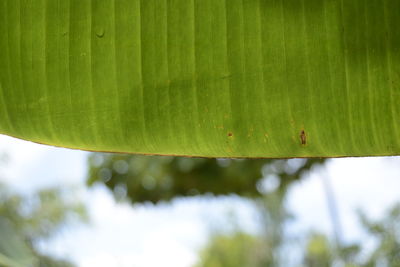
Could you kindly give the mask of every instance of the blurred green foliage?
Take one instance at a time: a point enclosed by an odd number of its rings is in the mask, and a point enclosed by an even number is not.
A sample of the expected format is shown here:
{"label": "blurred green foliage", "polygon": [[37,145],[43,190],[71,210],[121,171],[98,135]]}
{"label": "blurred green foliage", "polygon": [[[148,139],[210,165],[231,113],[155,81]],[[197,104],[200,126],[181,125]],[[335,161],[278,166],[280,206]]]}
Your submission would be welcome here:
{"label": "blurred green foliage", "polygon": [[[176,197],[186,197],[210,193],[215,196],[233,194],[252,199],[256,205],[260,207],[263,224],[268,225],[263,234],[264,240],[253,243],[252,238],[242,233],[234,236],[235,240],[242,240],[243,244],[231,244],[230,237],[217,237],[214,246],[203,251],[207,266],[258,266],[272,266],[279,261],[278,256],[280,248],[285,240],[284,222],[291,217],[285,209],[285,198],[287,190],[292,183],[301,179],[314,167],[324,163],[325,159],[222,159],[148,156],[102,153],[92,153],[89,158],[88,184],[103,183],[113,192],[116,199],[128,199],[133,203],[168,201]],[[239,255],[234,255],[230,252],[222,252],[226,246],[242,254],[248,254],[249,249],[242,249],[242,245],[248,247],[258,246],[262,244],[263,248],[257,258],[253,253],[245,259],[238,260]],[[208,258],[207,250],[218,250],[218,256]],[[246,262],[246,265],[241,265],[240,262]]]}
{"label": "blurred green foliage", "polygon": [[400,267],[400,204],[396,204],[381,220],[371,220],[364,212],[360,211],[359,214],[360,220],[364,228],[367,232],[376,242],[376,247],[369,256],[365,265],[366,267],[383,266]]}
{"label": "blurred green foliage", "polygon": [[121,154],[93,153],[89,158],[88,184],[91,185],[97,182],[105,183],[112,191],[117,199],[129,198],[134,203],[168,201],[175,197],[199,195],[207,193],[219,195],[235,194],[249,198],[259,197],[268,192],[269,188],[263,188],[263,182],[274,183],[283,191],[293,181],[301,179],[302,175],[313,166],[324,161],[323,159],[289,159],[285,160],[263,159],[221,159],[154,156],[145,156]]}
{"label": "blurred green foliage", "polygon": [[[290,185],[301,179],[316,166],[324,163],[324,159],[288,159],[284,160],[264,159],[215,159],[128,155],[124,154],[92,153],[89,158],[88,184],[103,183],[112,191],[116,199],[127,199],[134,203],[169,201],[176,197],[185,197],[210,193],[216,196],[233,194],[252,199],[259,210],[262,228],[261,232],[255,237],[239,230],[231,234],[221,233],[214,233],[206,246],[201,249],[196,267],[262,267],[274,267],[287,266],[287,246],[294,248],[291,237],[286,233],[287,222],[293,218],[285,208],[285,199]],[[360,212],[360,220],[363,227],[375,241],[376,247],[367,254],[362,243],[342,244],[321,233],[312,232],[303,236],[296,249],[300,251],[301,261],[298,266],[317,267],[340,266],[345,267],[400,266],[400,205],[391,210],[382,221],[372,221]]]}
{"label": "blurred green foliage", "polygon": [[311,235],[306,248],[306,255],[305,260],[306,266],[313,267],[327,267],[331,266],[333,256],[331,244],[325,235],[315,233]]}
{"label": "blurred green foliage", "polygon": [[45,255],[38,249],[38,243],[51,237],[58,232],[61,228],[70,224],[89,220],[88,219],[85,208],[77,199],[72,189],[49,189],[41,190],[31,195],[23,195],[12,192],[5,184],[0,184],[0,266],[20,267],[73,267],[72,263]]}
{"label": "blurred green foliage", "polygon": [[[263,240],[259,240],[242,233],[232,236],[217,236],[210,248],[206,248],[202,253],[204,259],[203,266],[275,266],[279,261],[278,255],[281,247],[285,241],[285,223],[290,217],[285,208],[285,199],[287,190],[292,183],[301,179],[315,166],[324,163],[325,159],[220,159],[153,156],[145,156],[118,154],[92,153],[89,160],[88,184],[103,183],[113,192],[116,199],[128,199],[133,203],[168,201],[176,197],[185,197],[209,193],[215,196],[233,194],[252,199],[261,210],[260,214],[264,225],[269,225],[264,229]],[[216,250],[215,255],[208,252]],[[258,250],[254,253],[253,248]]]}
{"label": "blurred green foliage", "polygon": [[[359,218],[363,229],[373,240],[375,245],[372,247],[367,247],[362,242],[350,244],[343,244],[339,246],[325,235],[321,233],[312,232],[305,236],[305,245],[291,246],[293,251],[296,250],[302,253],[302,264],[295,266],[316,267],[329,267],[333,266],[352,267],[396,267],[400,266],[400,204],[397,204],[384,215],[382,219],[378,220],[370,220],[363,212],[359,212]],[[238,267],[244,266],[255,267],[261,266],[266,267],[286,266],[285,259],[277,257],[273,261],[268,257],[275,248],[269,246],[270,244],[264,234],[254,236],[238,231],[228,235],[216,232],[209,241],[200,251],[199,261],[194,267],[217,267],[221,266]],[[290,240],[285,238],[284,243],[290,243]],[[265,228],[270,227],[265,224]]]}
{"label": "blurred green foliage", "polygon": [[260,240],[253,236],[242,232],[237,232],[231,235],[213,235],[208,245],[200,253],[200,262],[194,267],[244,267],[242,266],[251,267],[262,267],[267,266],[264,262],[268,260],[265,255],[264,252],[269,250]]}

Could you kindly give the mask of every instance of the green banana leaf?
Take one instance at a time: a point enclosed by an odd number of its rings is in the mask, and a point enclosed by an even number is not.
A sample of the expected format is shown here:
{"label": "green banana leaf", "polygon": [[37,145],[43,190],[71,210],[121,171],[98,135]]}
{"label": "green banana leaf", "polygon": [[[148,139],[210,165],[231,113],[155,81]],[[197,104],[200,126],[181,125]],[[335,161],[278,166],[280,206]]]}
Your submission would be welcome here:
{"label": "green banana leaf", "polygon": [[213,157],[322,157],[392,155],[400,155],[400,0],[0,0],[0,133],[40,143],[86,150]]}

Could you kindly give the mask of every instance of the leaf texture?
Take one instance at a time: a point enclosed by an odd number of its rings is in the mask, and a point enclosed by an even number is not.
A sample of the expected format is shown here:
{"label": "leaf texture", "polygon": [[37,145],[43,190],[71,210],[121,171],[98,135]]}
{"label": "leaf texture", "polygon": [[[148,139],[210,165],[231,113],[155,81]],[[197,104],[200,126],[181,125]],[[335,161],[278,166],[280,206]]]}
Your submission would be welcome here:
{"label": "leaf texture", "polygon": [[400,1],[395,0],[31,0],[0,0],[0,133],[41,143],[86,150],[213,157],[321,157],[391,155],[400,155]]}

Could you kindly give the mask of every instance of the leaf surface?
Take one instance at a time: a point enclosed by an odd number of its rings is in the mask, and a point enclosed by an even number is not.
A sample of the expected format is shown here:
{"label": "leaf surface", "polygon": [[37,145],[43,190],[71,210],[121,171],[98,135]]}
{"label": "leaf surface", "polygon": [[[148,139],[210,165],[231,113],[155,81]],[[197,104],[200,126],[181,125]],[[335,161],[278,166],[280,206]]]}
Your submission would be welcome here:
{"label": "leaf surface", "polygon": [[0,0],[0,133],[46,144],[87,150],[214,157],[321,157],[391,155],[400,155],[400,4],[397,0],[127,0]]}

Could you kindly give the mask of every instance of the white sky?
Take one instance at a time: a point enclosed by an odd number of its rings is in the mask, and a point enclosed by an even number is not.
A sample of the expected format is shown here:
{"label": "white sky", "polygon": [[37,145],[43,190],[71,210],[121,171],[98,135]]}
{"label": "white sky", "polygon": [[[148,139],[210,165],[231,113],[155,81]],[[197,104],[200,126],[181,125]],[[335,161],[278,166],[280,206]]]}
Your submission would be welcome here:
{"label": "white sky", "polygon": [[[221,198],[217,200],[210,198],[194,198],[184,201],[176,200],[170,205],[165,204],[158,207],[149,205],[133,207],[125,203],[116,203],[104,186],[96,186],[88,190],[84,185],[87,152],[79,151],[40,145],[0,135],[0,154],[5,151],[10,158],[8,163],[0,169],[0,179],[22,193],[29,193],[44,187],[74,185],[79,186],[82,199],[88,208],[92,223],[86,226],[74,226],[64,230],[52,241],[43,244],[43,249],[57,255],[70,259],[82,267],[122,267],[126,266],[151,267],[189,267],[197,261],[197,251],[207,240],[208,233],[214,229],[220,229],[225,225],[231,225],[228,214],[233,212],[241,227],[253,232],[257,227],[256,213],[250,203],[233,196]],[[318,169],[291,189],[288,200],[289,209],[295,214],[297,218],[290,232],[303,232],[311,228],[330,233],[332,228],[322,184],[321,177],[328,178],[334,190],[342,226],[344,240],[348,241],[363,238],[354,213],[355,208],[362,208],[370,215],[377,218],[394,203],[400,201],[400,157],[389,157],[387,158],[351,158],[330,160],[324,169]]]}

